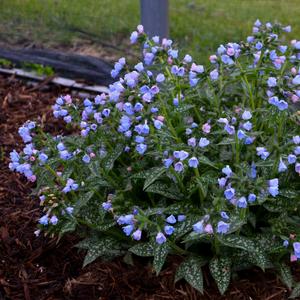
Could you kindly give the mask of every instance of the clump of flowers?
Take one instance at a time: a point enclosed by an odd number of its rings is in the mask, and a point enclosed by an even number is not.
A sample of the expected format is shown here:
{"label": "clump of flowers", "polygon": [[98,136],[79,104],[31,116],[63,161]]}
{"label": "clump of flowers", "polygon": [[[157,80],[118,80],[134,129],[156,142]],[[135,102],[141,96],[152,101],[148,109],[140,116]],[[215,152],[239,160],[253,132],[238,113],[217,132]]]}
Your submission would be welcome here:
{"label": "clump of flowers", "polygon": [[109,93],[99,95],[92,99],[76,100],[67,95],[58,98],[53,108],[54,117],[62,119],[79,134],[55,137],[43,132],[41,125],[28,121],[18,130],[26,146],[21,153],[12,152],[10,168],[26,176],[28,180],[35,182],[43,211],[36,234],[43,232],[60,235],[74,231],[87,236],[78,246],[87,250],[84,266],[99,257],[110,258],[127,253],[154,257],[153,268],[159,273],[168,254],[181,255],[184,259],[176,274],[176,280],[185,279],[201,292],[203,288],[201,268],[207,263],[221,293],[227,289],[232,273],[245,267],[254,266],[278,269],[289,287],[295,286],[285,262],[288,256],[292,262],[300,259],[300,126],[299,104],[300,100],[300,41],[293,40],[288,46],[281,43],[280,34],[291,31],[290,27],[256,21],[251,35],[244,42],[223,44],[210,57],[207,66],[198,65],[189,54],[182,55],[170,39],[148,38],[140,24],[130,36],[131,43],[137,43],[143,47],[143,60],[130,67],[123,57],[115,64],[111,74],[116,80],[109,88]]}

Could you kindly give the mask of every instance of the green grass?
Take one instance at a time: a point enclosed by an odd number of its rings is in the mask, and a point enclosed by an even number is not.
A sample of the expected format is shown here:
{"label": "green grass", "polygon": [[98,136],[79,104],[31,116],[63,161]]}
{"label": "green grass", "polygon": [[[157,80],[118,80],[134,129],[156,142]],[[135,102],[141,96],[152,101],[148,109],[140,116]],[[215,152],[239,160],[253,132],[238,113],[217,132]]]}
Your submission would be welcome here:
{"label": "green grass", "polygon": [[[77,31],[78,29],[90,33],[93,37],[105,42],[113,42],[117,44],[125,39],[139,22],[139,0],[133,0],[0,0],[0,38],[5,41],[30,41],[48,46],[60,44],[67,45],[75,38],[82,36]],[[185,51],[189,51],[197,60],[203,61],[221,43],[225,43],[229,41],[239,41],[244,38],[250,33],[253,22],[258,18],[264,21],[279,22],[292,25],[293,31],[288,38],[300,38],[300,25],[299,21],[300,11],[300,0],[200,0],[170,0],[170,35]]]}

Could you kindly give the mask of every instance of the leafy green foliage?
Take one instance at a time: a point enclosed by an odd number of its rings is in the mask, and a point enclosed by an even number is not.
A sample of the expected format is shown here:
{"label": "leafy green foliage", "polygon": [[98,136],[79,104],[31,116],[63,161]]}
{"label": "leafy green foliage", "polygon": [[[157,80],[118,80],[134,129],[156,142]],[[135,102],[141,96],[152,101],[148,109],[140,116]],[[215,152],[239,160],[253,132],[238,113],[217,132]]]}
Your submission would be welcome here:
{"label": "leafy green foliage", "polygon": [[290,29],[277,24],[262,24],[257,20],[253,34],[246,42],[225,44],[219,47],[207,66],[197,65],[189,55],[182,56],[168,40],[149,39],[140,25],[131,37],[131,42],[143,45],[144,61],[131,68],[123,57],[115,64],[111,75],[120,77],[109,89],[108,95],[102,94],[92,99],[76,100],[68,96],[59,97],[53,107],[54,116],[63,119],[75,132],[67,136],[53,136],[43,132],[44,127],[29,121],[18,130],[26,146],[21,153],[11,152],[10,168],[37,183],[35,191],[40,198],[43,212],[36,233],[45,232],[61,236],[65,233],[74,232],[85,238],[78,246],[87,250],[84,266],[98,258],[107,259],[127,253],[126,260],[131,264],[133,254],[145,257],[153,257],[153,268],[159,275],[169,255],[180,255],[184,260],[178,269],[176,280],[184,279],[199,291],[203,292],[202,266],[207,263],[221,293],[225,293],[230,281],[231,272],[253,266],[276,269],[289,288],[294,284],[284,260],[289,256],[294,260],[300,258],[299,176],[300,170],[300,146],[298,103],[300,99],[300,74],[300,42],[294,41],[291,45],[284,47],[278,35]]}
{"label": "leafy green foliage", "polygon": [[188,258],[178,267],[175,278],[175,282],[183,278],[196,289],[201,293],[203,293],[203,282],[202,267],[204,262],[201,258],[191,257],[189,258]]}
{"label": "leafy green foliage", "polygon": [[232,263],[230,258],[222,257],[216,257],[210,260],[209,267],[210,271],[217,284],[219,290],[221,294],[224,294],[230,282],[231,274],[231,263]]}

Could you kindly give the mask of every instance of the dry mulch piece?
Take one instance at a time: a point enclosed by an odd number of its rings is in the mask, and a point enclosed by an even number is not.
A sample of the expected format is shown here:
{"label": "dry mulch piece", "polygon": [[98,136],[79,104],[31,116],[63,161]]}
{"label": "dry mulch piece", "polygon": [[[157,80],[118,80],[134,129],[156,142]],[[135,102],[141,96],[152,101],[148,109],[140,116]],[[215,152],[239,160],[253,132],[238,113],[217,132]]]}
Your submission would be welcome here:
{"label": "dry mulch piece", "polygon": [[[55,238],[45,237],[35,237],[33,233],[36,227],[36,222],[40,214],[38,200],[29,194],[33,185],[28,183],[21,177],[8,169],[9,153],[13,148],[22,148],[21,141],[16,131],[27,119],[38,120],[44,123],[48,131],[58,134],[63,132],[63,125],[52,118],[51,107],[57,96],[71,92],[57,87],[48,87],[44,85],[34,87],[13,77],[5,77],[0,74],[0,299],[27,300],[48,300],[71,299],[99,300],[144,299],[162,300],[175,299],[231,299],[249,300],[254,299],[277,300],[288,299],[289,291],[270,270],[264,274],[261,270],[255,269],[249,271],[239,272],[224,297],[220,295],[207,269],[204,270],[204,276],[205,294],[201,295],[182,280],[174,286],[174,274],[176,266],[180,263],[180,258],[174,257],[169,259],[164,269],[159,276],[155,275],[148,260],[135,257],[133,266],[126,263],[121,259],[116,259],[111,262],[104,262],[99,260],[82,270],[82,263],[84,254],[73,247],[78,240],[73,236],[67,236],[58,242]],[[300,269],[296,268],[293,273],[300,279]]]}

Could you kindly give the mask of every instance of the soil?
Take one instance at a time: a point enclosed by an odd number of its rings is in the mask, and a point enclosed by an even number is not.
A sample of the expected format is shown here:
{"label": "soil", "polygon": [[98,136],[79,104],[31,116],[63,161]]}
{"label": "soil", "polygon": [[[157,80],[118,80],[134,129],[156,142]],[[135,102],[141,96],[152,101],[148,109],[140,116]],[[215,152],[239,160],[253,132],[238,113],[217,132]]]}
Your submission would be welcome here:
{"label": "soil", "polygon": [[[225,299],[254,299],[277,300],[288,299],[289,292],[272,271],[263,272],[259,268],[237,273],[224,297],[220,295],[207,269],[204,269],[204,281],[205,291],[203,296],[183,281],[174,284],[174,269],[181,261],[176,257],[170,258],[159,276],[155,275],[148,260],[135,257],[133,266],[125,263],[122,258],[109,262],[98,260],[82,270],[84,253],[77,250],[74,246],[78,240],[76,236],[72,235],[67,236],[58,242],[55,237],[35,237],[36,222],[40,214],[38,202],[30,193],[33,184],[28,183],[19,175],[10,171],[7,166],[9,153],[14,148],[19,149],[23,146],[16,130],[28,119],[39,120],[45,123],[47,131],[58,134],[63,132],[62,124],[53,119],[51,113],[51,106],[59,95],[72,92],[55,86],[49,87],[42,84],[34,87],[13,77],[0,76],[0,299],[27,300],[58,300],[62,299],[107,300],[151,299],[156,300],[181,299]],[[293,272],[296,278],[300,279],[300,268],[293,265]]]}

